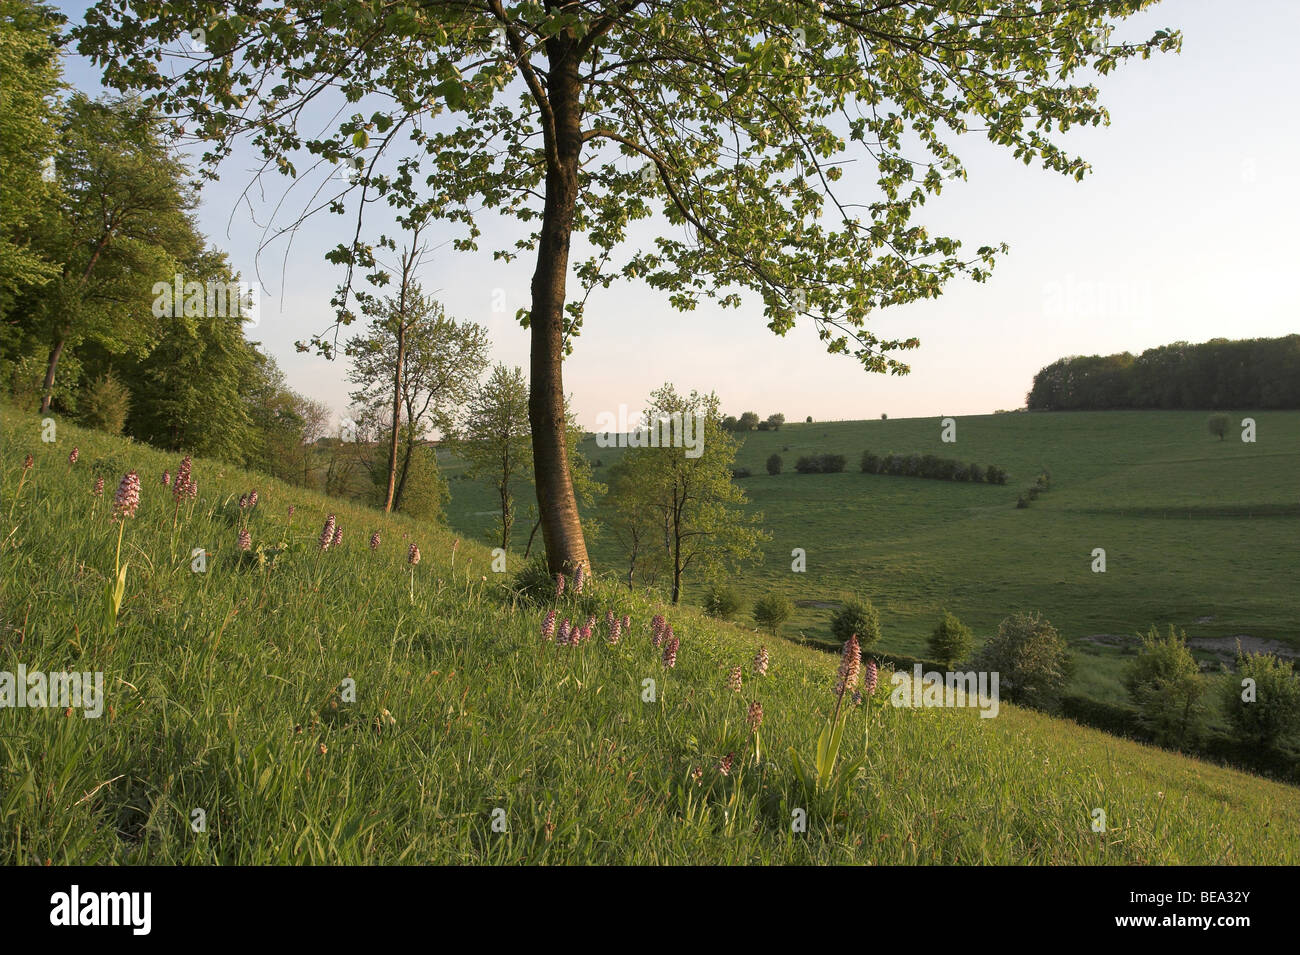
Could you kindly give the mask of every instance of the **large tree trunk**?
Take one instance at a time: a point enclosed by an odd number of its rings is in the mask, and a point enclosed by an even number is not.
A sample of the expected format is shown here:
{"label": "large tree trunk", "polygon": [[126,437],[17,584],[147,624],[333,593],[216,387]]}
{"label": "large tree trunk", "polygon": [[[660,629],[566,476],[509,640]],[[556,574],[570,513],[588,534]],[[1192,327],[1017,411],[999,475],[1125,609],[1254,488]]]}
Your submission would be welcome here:
{"label": "large tree trunk", "polygon": [[550,65],[548,92],[555,123],[555,162],[548,162],[544,208],[535,274],[532,281],[530,391],[529,414],[533,437],[535,484],[548,566],[552,574],[590,567],[568,464],[565,409],[562,376],[564,310],[570,241],[578,190],[578,162],[581,145],[581,117],[579,67],[571,38],[555,37],[547,42]]}
{"label": "large tree trunk", "polygon": [[43,384],[40,412],[45,413],[50,410],[56,369],[67,340],[66,334],[61,334],[56,344],[52,349],[47,364],[47,370]]}

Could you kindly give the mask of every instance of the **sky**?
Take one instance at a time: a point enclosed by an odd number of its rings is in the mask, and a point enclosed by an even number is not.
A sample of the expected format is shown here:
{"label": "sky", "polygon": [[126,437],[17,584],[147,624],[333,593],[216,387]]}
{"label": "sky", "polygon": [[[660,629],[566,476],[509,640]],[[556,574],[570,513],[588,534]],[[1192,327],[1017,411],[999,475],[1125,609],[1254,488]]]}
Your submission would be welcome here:
{"label": "sky", "polygon": [[[879,310],[868,326],[881,338],[918,336],[921,347],[900,355],[913,369],[906,377],[869,374],[849,356],[827,354],[810,323],[778,337],[769,331],[755,296],[737,311],[704,304],[691,314],[674,311],[664,295],[639,283],[620,282],[591,294],[581,335],[564,367],[565,386],[581,424],[594,429],[598,413],[640,408],[651,391],[668,380],[681,391],[715,391],[725,412],[783,413],[792,421],[977,414],[1022,407],[1036,370],[1062,356],[1136,352],[1170,342],[1278,336],[1300,331],[1300,288],[1292,279],[1300,253],[1300,171],[1300,112],[1294,104],[1294,38],[1300,31],[1300,4],[1292,0],[1169,0],[1125,22],[1116,38],[1140,38],[1163,26],[1183,31],[1183,51],[1130,62],[1097,81],[1112,124],[1069,133],[1062,141],[1094,167],[1082,182],[1024,164],[973,135],[955,145],[969,173],[924,207],[916,219],[932,233],[960,238],[966,250],[1006,241],[1010,247],[985,284],[954,278],[940,298]],[[252,155],[236,153],[221,169],[221,181],[204,187],[198,225],[239,271],[261,283],[260,321],[248,334],[279,362],[293,388],[343,414],[349,404],[346,362],[297,352],[293,344],[331,325],[330,297],[342,274],[322,256],[349,236],[345,219],[320,213],[293,237],[257,254],[263,231],[286,183],[272,178],[251,202],[239,200],[251,178]],[[455,317],[484,324],[492,337],[492,360],[528,368],[528,333],[512,317],[528,300],[531,260],[502,266],[489,251],[513,243],[518,226],[488,223],[479,253],[454,253],[436,234],[420,279]],[[91,92],[100,89],[95,68],[74,54],[64,63],[67,82]],[[67,1],[58,5],[73,23],[81,19],[87,4]]]}

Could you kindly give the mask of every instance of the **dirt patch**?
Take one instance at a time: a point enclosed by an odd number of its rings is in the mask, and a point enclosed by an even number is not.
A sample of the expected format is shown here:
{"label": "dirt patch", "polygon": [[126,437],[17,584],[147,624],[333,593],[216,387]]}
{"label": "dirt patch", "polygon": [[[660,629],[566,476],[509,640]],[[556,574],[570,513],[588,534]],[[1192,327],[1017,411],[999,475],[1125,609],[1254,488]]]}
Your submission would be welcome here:
{"label": "dirt patch", "polygon": [[841,601],[809,600],[800,600],[794,602],[797,607],[821,609],[838,609],[841,605]]}
{"label": "dirt patch", "polygon": [[1300,652],[1293,647],[1276,640],[1265,639],[1243,634],[1218,638],[1191,638],[1187,641],[1190,647],[1211,652],[1229,661],[1235,660],[1238,640],[1244,652],[1273,654],[1283,658],[1300,659]]}

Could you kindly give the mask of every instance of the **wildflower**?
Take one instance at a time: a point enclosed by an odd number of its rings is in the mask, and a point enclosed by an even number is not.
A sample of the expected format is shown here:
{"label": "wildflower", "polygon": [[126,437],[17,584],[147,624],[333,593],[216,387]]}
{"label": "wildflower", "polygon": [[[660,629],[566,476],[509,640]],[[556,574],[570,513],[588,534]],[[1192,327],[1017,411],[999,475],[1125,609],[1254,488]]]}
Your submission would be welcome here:
{"label": "wildflower", "polygon": [[878,682],[878,669],[874,660],[868,660],[865,668],[864,685],[864,689],[867,696],[873,695]]}
{"label": "wildflower", "polygon": [[408,564],[415,565],[420,562],[420,550],[416,544],[412,543],[410,546],[408,553]]}
{"label": "wildflower", "polygon": [[729,752],[720,762],[718,768],[720,773],[725,776],[729,776],[734,760],[734,752]]}
{"label": "wildflower", "polygon": [[133,470],[122,477],[115,495],[113,508],[114,512],[114,519],[130,517],[134,517],[139,504],[140,492],[140,481],[138,473]]}
{"label": "wildflower", "polygon": [[186,492],[187,496],[192,500],[197,497],[198,489],[197,481],[192,478],[187,481]]}
{"label": "wildflower", "polygon": [[620,629],[620,632],[625,633],[630,633],[631,627],[631,620],[629,614],[625,614],[622,618]]}
{"label": "wildflower", "polygon": [[606,622],[608,633],[608,640],[611,645],[616,645],[619,641],[621,634],[621,621],[612,611],[608,611],[606,617]]}
{"label": "wildflower", "polygon": [[341,545],[342,539],[342,531],[341,526],[336,526],[331,543],[331,547],[337,547]]}
{"label": "wildflower", "polygon": [[256,507],[258,500],[258,493],[256,489],[255,489],[250,492],[249,497],[249,507]]}
{"label": "wildflower", "polygon": [[742,668],[739,666],[733,666],[730,670],[727,682],[728,689],[734,692],[739,693],[742,687]]}
{"label": "wildflower", "polygon": [[679,639],[674,636],[669,636],[664,643],[663,661],[663,665],[667,668],[671,669],[675,667],[679,643]]}
{"label": "wildflower", "polygon": [[103,477],[99,476],[96,480],[92,492],[92,496],[103,496],[105,481]]}
{"label": "wildflower", "polygon": [[542,634],[543,638],[549,640],[554,635],[557,614],[555,609],[551,609],[547,614],[542,625]]}
{"label": "wildflower", "polygon": [[757,732],[761,726],[764,717],[763,708],[760,702],[754,701],[749,705],[747,715],[747,722],[752,732]]}
{"label": "wildflower", "polygon": [[369,545],[371,550],[375,551],[379,548],[381,541],[381,537],[380,533],[376,531],[371,536]]}
{"label": "wildflower", "polygon": [[560,625],[556,642],[560,645],[567,645],[570,643],[571,625],[569,618],[565,618]]}
{"label": "wildflower", "polygon": [[864,699],[862,689],[855,689],[852,694],[851,699],[852,705],[859,708],[862,704]]}
{"label": "wildflower", "polygon": [[30,470],[34,465],[34,460],[33,455],[29,453],[25,457],[23,465],[23,470]]}
{"label": "wildflower", "polygon": [[859,643],[857,635],[853,634],[844,646],[835,689],[836,696],[842,696],[846,690],[856,689],[861,665]]}
{"label": "wildflower", "polygon": [[69,454],[68,459],[70,465],[75,465],[79,457],[79,447],[74,447]]}
{"label": "wildflower", "polygon": [[754,657],[753,666],[753,670],[757,676],[766,676],[769,664],[769,652],[766,646],[761,646]]}
{"label": "wildflower", "polygon": [[238,546],[241,551],[247,551],[251,550],[252,542],[250,532],[246,528],[239,530],[238,541]]}
{"label": "wildflower", "polygon": [[574,578],[574,592],[577,594],[581,594],[584,581],[584,569],[582,565],[579,565],[576,570]]}
{"label": "wildflower", "polygon": [[594,628],[597,622],[597,618],[593,615],[589,616],[583,629],[585,633],[589,636],[591,632]]}
{"label": "wildflower", "polygon": [[692,770],[691,775],[697,785],[702,784],[703,770],[698,765]]}
{"label": "wildflower", "polygon": [[660,647],[664,638],[664,630],[666,626],[665,618],[660,614],[656,614],[651,621],[651,626],[654,647]]}
{"label": "wildflower", "polygon": [[335,534],[336,526],[334,514],[329,514],[323,526],[319,539],[319,549],[322,551],[328,550],[332,544]]}
{"label": "wildflower", "polygon": [[248,498],[246,494],[240,496],[239,505],[241,510],[247,508],[248,504]]}
{"label": "wildflower", "polygon": [[164,469],[161,476],[161,485],[168,488],[171,484],[171,475],[169,469]]}
{"label": "wildflower", "polygon": [[563,573],[558,573],[556,577],[556,593],[555,595],[557,599],[563,595],[566,581]]}
{"label": "wildflower", "polygon": [[288,509],[288,515],[291,519],[294,514],[296,509],[296,505],[289,505],[287,511]]}
{"label": "wildflower", "polygon": [[189,494],[189,486],[191,482],[192,466],[192,459],[187,455],[180,464],[173,485],[173,496],[178,503]]}

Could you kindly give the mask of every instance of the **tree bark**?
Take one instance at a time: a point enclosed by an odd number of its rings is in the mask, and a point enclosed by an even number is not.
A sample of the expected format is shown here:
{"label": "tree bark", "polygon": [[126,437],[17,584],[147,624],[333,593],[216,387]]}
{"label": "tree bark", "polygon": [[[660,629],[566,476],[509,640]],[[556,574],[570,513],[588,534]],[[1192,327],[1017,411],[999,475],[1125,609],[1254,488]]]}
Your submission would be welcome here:
{"label": "tree bark", "polygon": [[67,340],[66,334],[61,334],[57,342],[51,351],[47,365],[47,370],[43,384],[40,412],[43,414],[49,411],[52,401],[52,395],[55,378],[56,369]]}
{"label": "tree bark", "polygon": [[[401,408],[402,376],[405,354],[405,314],[399,316],[397,332],[397,353],[394,373],[393,390],[393,410],[391,436],[389,452],[387,488],[384,512],[389,513],[393,510],[395,492],[398,448],[398,436]],[[405,291],[403,287],[403,299]]]}
{"label": "tree bark", "polygon": [[564,310],[570,241],[578,190],[578,166],[581,143],[581,115],[579,65],[575,41],[565,33],[546,41],[549,61],[548,96],[554,118],[555,160],[548,161],[544,207],[535,273],[532,281],[529,419],[533,434],[535,484],[548,566],[552,573],[570,573],[590,566],[568,463],[565,407],[562,377]]}

